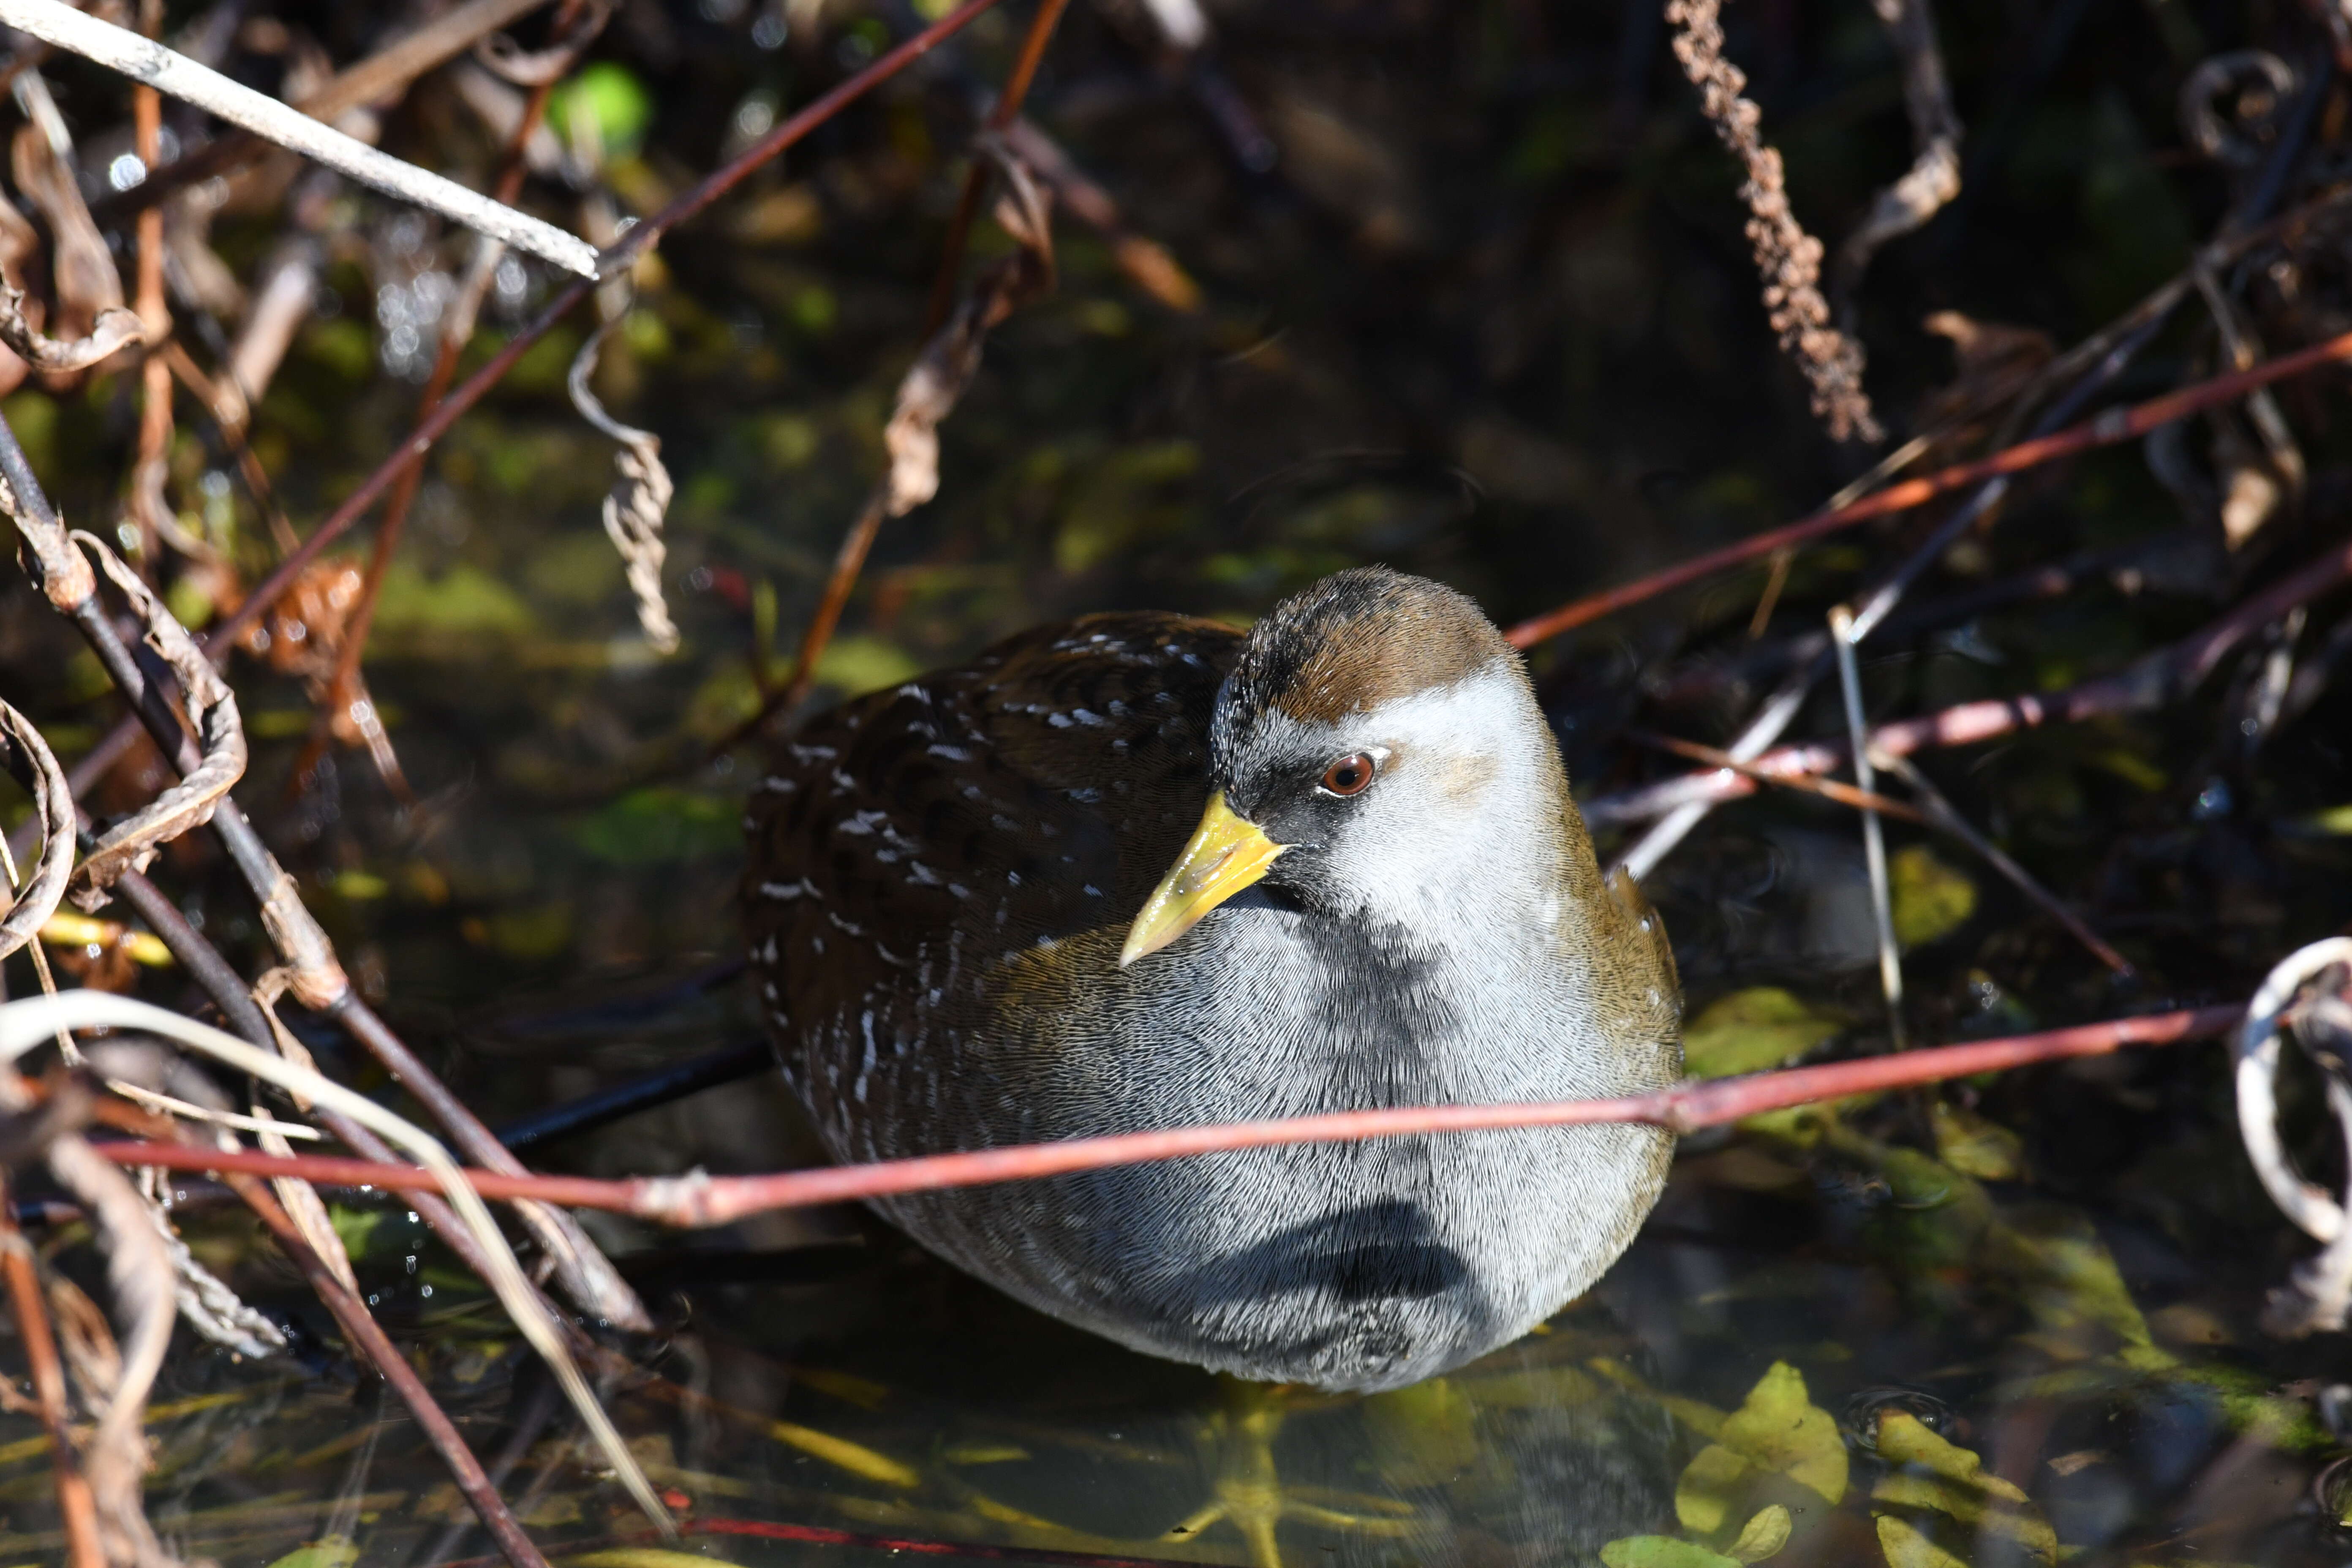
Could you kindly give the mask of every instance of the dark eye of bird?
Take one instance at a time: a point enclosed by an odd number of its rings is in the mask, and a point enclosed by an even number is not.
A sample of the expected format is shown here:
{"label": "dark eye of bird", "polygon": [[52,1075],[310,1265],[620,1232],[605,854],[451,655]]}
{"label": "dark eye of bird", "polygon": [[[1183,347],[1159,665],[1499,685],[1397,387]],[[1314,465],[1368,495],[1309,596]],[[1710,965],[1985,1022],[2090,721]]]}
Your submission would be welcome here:
{"label": "dark eye of bird", "polygon": [[1372,782],[1376,763],[1370,754],[1360,752],[1339,758],[1332,763],[1323,775],[1319,785],[1334,795],[1348,796],[1360,793]]}

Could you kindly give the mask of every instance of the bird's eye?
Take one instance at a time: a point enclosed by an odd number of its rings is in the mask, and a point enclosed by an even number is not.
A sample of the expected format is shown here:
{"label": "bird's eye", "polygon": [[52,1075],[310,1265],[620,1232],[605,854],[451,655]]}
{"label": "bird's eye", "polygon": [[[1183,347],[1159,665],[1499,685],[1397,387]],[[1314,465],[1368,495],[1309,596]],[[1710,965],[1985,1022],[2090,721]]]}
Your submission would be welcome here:
{"label": "bird's eye", "polygon": [[1376,769],[1375,760],[1368,753],[1359,752],[1344,756],[1331,763],[1320,780],[1320,787],[1334,795],[1349,796],[1359,794],[1372,782]]}

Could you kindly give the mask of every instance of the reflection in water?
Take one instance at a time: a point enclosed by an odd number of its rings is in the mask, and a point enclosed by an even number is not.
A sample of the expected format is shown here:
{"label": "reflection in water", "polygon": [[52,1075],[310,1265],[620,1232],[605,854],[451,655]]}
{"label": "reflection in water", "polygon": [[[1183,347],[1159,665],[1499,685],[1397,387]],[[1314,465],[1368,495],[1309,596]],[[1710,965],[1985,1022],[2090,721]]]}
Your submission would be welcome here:
{"label": "reflection in water", "polygon": [[[1686,1151],[1659,1217],[1604,1285],[1531,1336],[1445,1378],[1373,1396],[1243,1384],[1131,1353],[1024,1309],[871,1225],[819,1247],[644,1254],[636,1275],[677,1327],[643,1356],[653,1375],[611,1391],[614,1416],[706,1557],[743,1564],[878,1562],[886,1546],[968,1545],[932,1560],[1120,1561],[1421,1567],[1598,1563],[1604,1544],[1664,1536],[1729,1560],[1773,1549],[1776,1563],[2054,1564],[2063,1547],[2122,1565],[2200,1560],[2328,1563],[2339,1552],[2311,1486],[2337,1437],[2229,1338],[2227,1312],[2190,1294],[2145,1316],[2137,1301],[2179,1261],[2156,1236],[2050,1203],[2009,1202],[1950,1168],[1825,1116]],[[258,1567],[340,1527],[355,1535],[365,1564],[475,1559],[488,1548],[415,1428],[314,1340],[297,1375],[190,1348],[173,1362],[157,1403],[154,1517],[186,1550]],[[362,1275],[480,1453],[514,1458],[502,1489],[551,1555],[649,1538],[615,1487],[596,1475],[491,1305],[451,1270],[403,1265],[418,1247],[402,1210],[352,1210]],[[58,1547],[42,1448],[26,1417],[0,1416],[0,1562],[43,1560]],[[1869,1183],[1813,1181],[1803,1158],[1808,1139]],[[253,1296],[309,1323],[314,1311],[284,1284],[251,1279]],[[2331,1471],[2315,1494],[2337,1509],[2347,1489]]]}

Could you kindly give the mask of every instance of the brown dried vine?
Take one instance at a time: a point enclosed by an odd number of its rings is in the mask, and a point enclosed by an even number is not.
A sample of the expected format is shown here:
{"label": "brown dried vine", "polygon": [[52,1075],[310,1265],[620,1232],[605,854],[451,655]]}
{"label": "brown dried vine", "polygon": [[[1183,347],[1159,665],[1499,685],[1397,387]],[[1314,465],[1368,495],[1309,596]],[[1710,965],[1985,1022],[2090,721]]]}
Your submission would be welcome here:
{"label": "brown dried vine", "polygon": [[1747,78],[1725,57],[1719,0],[1668,0],[1665,16],[1676,30],[1672,47],[1687,78],[1700,89],[1703,111],[1747,173],[1740,194],[1751,215],[1745,227],[1763,284],[1763,300],[1780,343],[1811,384],[1812,409],[1837,440],[1884,438],[1863,384],[1864,355],[1861,345],[1836,327],[1820,283],[1825,247],[1799,224],[1789,201],[1781,156],[1760,135],[1760,109],[1742,95]]}

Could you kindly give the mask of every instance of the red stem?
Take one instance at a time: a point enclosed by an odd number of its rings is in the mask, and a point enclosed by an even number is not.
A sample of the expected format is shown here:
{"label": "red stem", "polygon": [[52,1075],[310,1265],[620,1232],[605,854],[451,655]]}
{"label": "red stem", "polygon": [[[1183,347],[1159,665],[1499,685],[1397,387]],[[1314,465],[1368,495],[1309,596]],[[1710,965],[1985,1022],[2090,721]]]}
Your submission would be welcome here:
{"label": "red stem", "polygon": [[[2071,1058],[2109,1053],[2129,1044],[2169,1044],[2225,1034],[2243,1017],[2243,1007],[2233,1004],[2105,1021],[2040,1033],[1675,1086],[1653,1093],[1612,1099],[1497,1105],[1394,1108],[1125,1134],[761,1175],[608,1180],[470,1171],[467,1174],[485,1198],[527,1197],[566,1206],[606,1209],[679,1226],[713,1226],[771,1210],[1002,1182],[1244,1149],[1419,1134],[1642,1121],[1685,1133],[1771,1110]],[[350,1158],[219,1152],[147,1142],[104,1142],[97,1148],[124,1165],[296,1176],[327,1185],[370,1185],[401,1192],[441,1190],[441,1178],[421,1168]]]}
{"label": "red stem", "polygon": [[1506,634],[1512,646],[1525,649],[1613,612],[1719,571],[1873,519],[1915,508],[1945,493],[2096,447],[2117,444],[2261,387],[2352,356],[2352,331],[2317,344],[2247,369],[2218,376],[2126,409],[2112,408],[2064,430],[2017,444],[1986,458],[1940,469],[1678,563],[1631,584],[1593,595],[1515,626]]}
{"label": "red stem", "polygon": [[[1901,756],[1933,748],[1972,744],[2021,729],[2149,710],[2198,685],[2233,647],[2298,605],[2316,598],[2352,577],[2352,544],[2346,543],[2310,562],[2189,637],[2146,656],[2122,670],[2057,691],[1977,700],[1908,720],[1889,721],[1869,731],[1868,743],[1876,751]],[[1759,779],[1822,774],[1844,764],[1851,752],[1847,741],[1840,739],[1787,743],[1762,753],[1735,771],[1720,766],[1665,779],[1618,795],[1595,798],[1582,805],[1588,822],[1616,823],[1658,816],[1689,801],[1717,803],[1755,794]]]}

